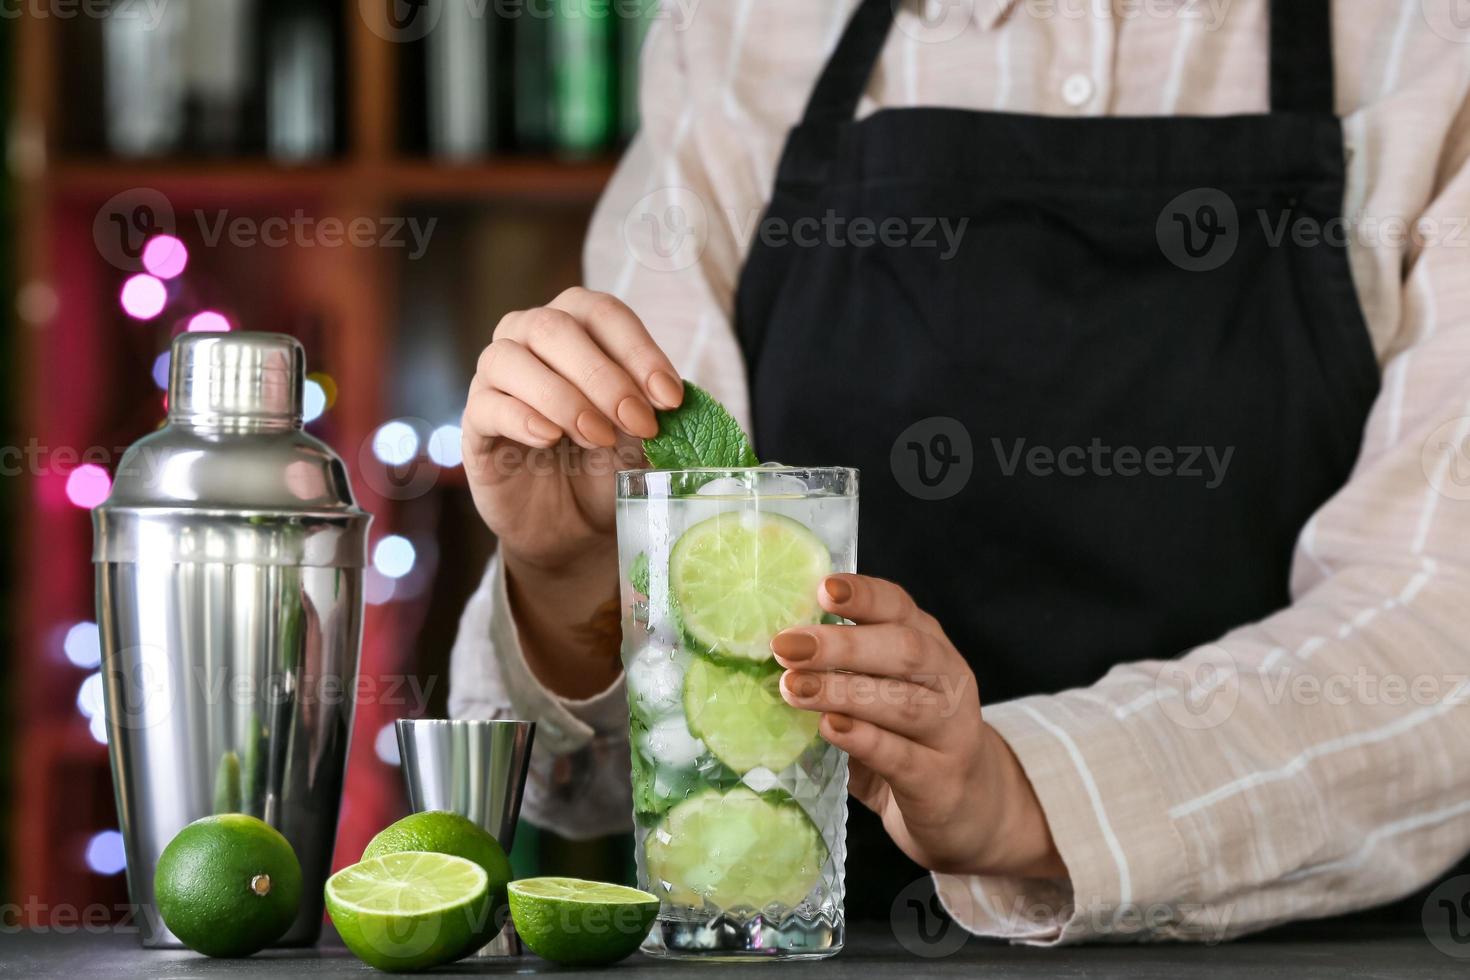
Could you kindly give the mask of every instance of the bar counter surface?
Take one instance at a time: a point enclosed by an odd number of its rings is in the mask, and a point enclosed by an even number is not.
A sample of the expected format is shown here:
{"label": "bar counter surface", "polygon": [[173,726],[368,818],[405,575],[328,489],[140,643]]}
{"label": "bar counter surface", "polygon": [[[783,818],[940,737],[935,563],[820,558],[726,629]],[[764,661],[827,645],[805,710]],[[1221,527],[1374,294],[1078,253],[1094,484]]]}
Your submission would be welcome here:
{"label": "bar counter surface", "polygon": [[[948,955],[915,956],[885,927],[858,928],[842,954],[826,960],[795,964],[751,964],[738,967],[742,976],[753,976],[764,967],[775,976],[822,980],[869,976],[925,980],[942,977],[1025,978],[1127,978],[1131,980],[1239,980],[1303,980],[1316,977],[1435,978],[1466,975],[1470,968],[1470,937],[1458,945],[1440,939],[1457,957],[1437,949],[1418,925],[1355,927],[1326,924],[1293,928],[1214,946],[1177,944],[1099,945],[1045,949],[1018,947],[970,939]],[[289,977],[293,979],[386,977],[350,956],[330,933],[316,949],[271,951],[240,960],[213,960],[185,951],[144,951],[132,933],[0,932],[0,977],[82,980],[205,980],[209,978]],[[711,977],[712,964],[657,960],[637,954],[612,967],[594,971],[566,970],[527,954],[516,958],[463,962],[429,972],[426,976],[476,976],[551,973],[564,977],[600,975],[621,980],[665,980],[693,976]],[[907,945],[921,949],[927,948],[913,935]],[[954,944],[941,939],[928,952]]]}

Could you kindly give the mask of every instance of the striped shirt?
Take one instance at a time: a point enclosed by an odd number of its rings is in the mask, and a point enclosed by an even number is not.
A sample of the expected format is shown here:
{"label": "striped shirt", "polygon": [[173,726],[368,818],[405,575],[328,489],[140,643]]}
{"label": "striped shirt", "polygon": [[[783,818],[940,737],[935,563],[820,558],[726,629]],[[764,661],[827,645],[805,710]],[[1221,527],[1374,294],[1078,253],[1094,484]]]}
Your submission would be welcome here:
{"label": "striped shirt", "polygon": [[[1121,664],[1091,687],[985,706],[984,717],[1009,742],[1034,785],[1070,877],[1064,882],[936,875],[939,893],[954,917],[974,932],[1038,944],[1107,938],[1216,940],[1297,918],[1323,916],[1386,902],[1426,884],[1470,850],[1470,709],[1470,397],[1470,20],[1460,0],[1337,0],[1335,16],[1336,106],[1345,126],[1349,165],[1344,234],[1383,381],[1351,480],[1302,527],[1292,565],[1292,606],[1169,661]],[[749,399],[732,319],[733,294],[747,244],[767,199],[782,144],[856,0],[667,0],[644,50],[643,127],[598,207],[585,248],[586,285],[618,294],[641,316],[677,366],[749,422]],[[1268,0],[920,0],[903,5],[859,112],[918,104],[1070,116],[1257,113],[1266,110]],[[520,714],[543,722],[526,812],[534,821],[583,836],[630,827],[626,724],[621,686],[582,703],[553,698],[533,680],[520,653],[496,562],[466,612],[454,658],[451,705],[458,715]]]}

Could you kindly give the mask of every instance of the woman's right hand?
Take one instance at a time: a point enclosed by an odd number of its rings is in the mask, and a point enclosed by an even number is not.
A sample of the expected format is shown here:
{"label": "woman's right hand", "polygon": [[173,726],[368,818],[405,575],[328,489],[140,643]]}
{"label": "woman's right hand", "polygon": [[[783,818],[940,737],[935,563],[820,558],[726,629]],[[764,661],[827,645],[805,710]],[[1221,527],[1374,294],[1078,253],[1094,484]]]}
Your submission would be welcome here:
{"label": "woman's right hand", "polygon": [[479,514],[499,539],[502,559],[542,576],[580,576],[579,563],[604,560],[614,551],[614,472],[642,464],[640,440],[657,434],[656,409],[676,408],[684,396],[678,373],[635,314],[614,296],[573,287],[545,306],[505,315],[479,359],[462,421],[464,458],[469,484]]}

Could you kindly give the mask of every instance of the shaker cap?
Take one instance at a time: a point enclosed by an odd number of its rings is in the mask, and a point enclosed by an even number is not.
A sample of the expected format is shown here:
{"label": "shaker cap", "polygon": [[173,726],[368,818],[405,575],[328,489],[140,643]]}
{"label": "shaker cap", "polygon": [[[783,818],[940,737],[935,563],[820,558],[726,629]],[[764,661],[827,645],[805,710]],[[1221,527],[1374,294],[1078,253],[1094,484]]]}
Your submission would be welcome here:
{"label": "shaker cap", "polygon": [[283,334],[259,332],[235,332],[231,333],[185,333],[174,339],[171,356],[168,413],[170,421],[187,421],[197,425],[244,423],[278,424],[283,427],[301,423],[305,365],[304,347],[295,339]]}

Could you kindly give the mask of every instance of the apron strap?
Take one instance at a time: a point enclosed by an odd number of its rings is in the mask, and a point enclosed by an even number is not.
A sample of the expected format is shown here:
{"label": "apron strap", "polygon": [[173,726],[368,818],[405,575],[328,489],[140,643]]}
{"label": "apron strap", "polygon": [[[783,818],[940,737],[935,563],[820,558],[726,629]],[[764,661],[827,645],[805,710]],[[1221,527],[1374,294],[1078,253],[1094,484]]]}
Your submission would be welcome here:
{"label": "apron strap", "polygon": [[1331,0],[1273,0],[1270,12],[1270,96],[1272,112],[1307,112],[1333,114],[1335,108],[1331,12]]}
{"label": "apron strap", "polygon": [[[1330,0],[1275,0],[1270,5],[1270,96],[1272,112],[1334,112],[1334,79]],[[897,0],[860,0],[808,100],[803,123],[840,123],[852,120],[891,29]]]}

